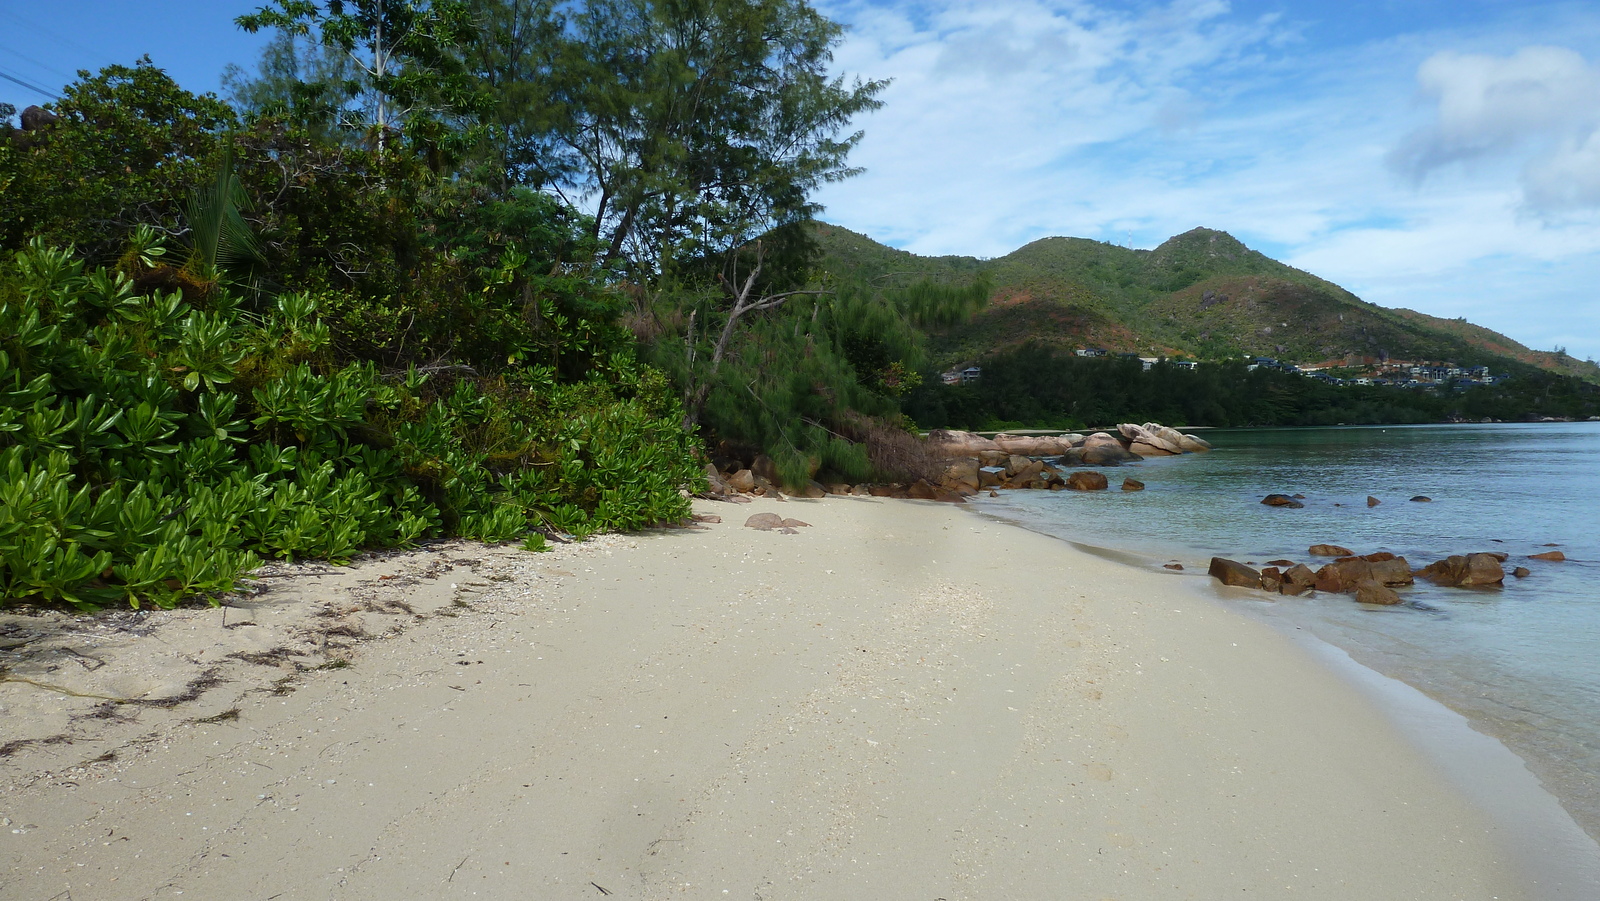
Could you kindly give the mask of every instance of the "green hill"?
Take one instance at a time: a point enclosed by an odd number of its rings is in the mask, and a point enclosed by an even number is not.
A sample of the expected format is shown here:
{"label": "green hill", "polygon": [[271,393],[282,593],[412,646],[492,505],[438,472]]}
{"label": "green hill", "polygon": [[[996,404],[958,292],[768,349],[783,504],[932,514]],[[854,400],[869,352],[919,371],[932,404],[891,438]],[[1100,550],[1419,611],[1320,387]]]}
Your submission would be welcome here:
{"label": "green hill", "polygon": [[1252,354],[1300,364],[1329,363],[1355,365],[1383,360],[1438,361],[1512,372],[1532,367],[1600,383],[1600,367],[1561,354],[1534,351],[1508,337],[1461,320],[1445,320],[1412,311],[1379,307],[1324,279],[1272,259],[1220,231],[1200,227],[1172,238],[1152,250],[1134,250],[1088,239],[1055,237],[1038,240],[1002,257],[986,260],[962,256],[923,257],[892,248],[838,226],[818,224],[814,232],[823,252],[822,267],[836,281],[878,285],[966,281],[981,273],[994,287],[988,307],[969,323],[933,336],[939,363],[947,366],[973,361],[988,353],[1033,341],[1070,348],[1097,347],[1113,352],[1209,360]]}

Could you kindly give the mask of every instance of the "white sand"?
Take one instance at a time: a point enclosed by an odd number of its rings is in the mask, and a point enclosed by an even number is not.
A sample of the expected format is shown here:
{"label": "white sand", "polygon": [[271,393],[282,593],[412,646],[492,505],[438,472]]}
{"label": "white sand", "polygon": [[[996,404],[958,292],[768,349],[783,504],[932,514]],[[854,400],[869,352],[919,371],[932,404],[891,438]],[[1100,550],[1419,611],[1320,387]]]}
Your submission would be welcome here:
{"label": "white sand", "polygon": [[[345,614],[394,637],[355,645],[350,666],[304,673],[291,694],[244,693],[245,669],[192,703],[202,716],[224,703],[240,708],[237,720],[126,725],[0,758],[0,899],[239,899],[576,898],[911,899],[1509,899],[1529,897],[1490,822],[1464,800],[1360,693],[1267,626],[1226,611],[1170,577],[1132,570],[955,507],[919,502],[840,499],[700,505],[728,520],[707,530],[615,538],[565,556],[486,553],[484,566],[515,580],[478,586],[462,615],[404,619],[370,611]],[[44,716],[36,685],[0,684],[6,731]],[[793,536],[741,528],[745,516],[766,510],[813,523]],[[116,759],[73,767],[112,747]],[[115,745],[139,728],[148,740]]]}

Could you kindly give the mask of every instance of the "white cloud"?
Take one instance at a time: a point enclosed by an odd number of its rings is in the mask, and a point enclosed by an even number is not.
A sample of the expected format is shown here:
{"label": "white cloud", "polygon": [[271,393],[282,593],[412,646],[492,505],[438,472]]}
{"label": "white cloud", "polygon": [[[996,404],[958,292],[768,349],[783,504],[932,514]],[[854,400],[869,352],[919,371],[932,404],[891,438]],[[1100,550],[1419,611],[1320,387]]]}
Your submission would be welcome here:
{"label": "white cloud", "polygon": [[1437,52],[1419,67],[1417,78],[1421,95],[1437,108],[1435,121],[1407,136],[1389,157],[1392,167],[1420,183],[1433,172],[1455,163],[1471,164],[1512,159],[1521,164],[1525,207],[1538,214],[1600,206],[1600,135],[1600,69],[1571,48],[1531,45],[1506,56]]}
{"label": "white cloud", "polygon": [[[867,172],[823,191],[824,218],[915,253],[996,256],[1049,235],[1073,235],[1147,247],[1197,225],[1226,229],[1253,246],[1348,287],[1369,300],[1450,317],[1465,315],[1537,347],[1564,343],[1583,355],[1600,354],[1600,333],[1584,328],[1600,317],[1592,291],[1600,262],[1600,66],[1600,10],[1544,29],[1480,23],[1476,31],[1392,34],[1335,46],[1317,44],[1315,29],[1291,19],[1241,17],[1218,1],[1133,5],[1102,0],[1000,0],[984,4],[849,1],[824,4],[824,11],[852,27],[836,58],[839,71],[893,78],[884,109],[861,123],[868,135],[852,160]],[[1566,39],[1588,54],[1553,45]]]}

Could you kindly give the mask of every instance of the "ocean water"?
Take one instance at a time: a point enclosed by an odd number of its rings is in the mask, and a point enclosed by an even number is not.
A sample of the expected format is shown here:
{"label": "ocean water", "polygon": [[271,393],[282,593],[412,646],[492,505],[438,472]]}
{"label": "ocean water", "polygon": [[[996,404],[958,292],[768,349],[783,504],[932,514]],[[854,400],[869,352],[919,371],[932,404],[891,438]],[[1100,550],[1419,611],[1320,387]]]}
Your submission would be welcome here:
{"label": "ocean water", "polygon": [[[1591,836],[1600,837],[1600,422],[1207,431],[1213,452],[1157,459],[1106,471],[1114,490],[1096,493],[1013,491],[981,503],[984,511],[1081,544],[1130,552],[1151,568],[1178,561],[1186,568],[1174,578],[1203,579],[1211,555],[1262,564],[1279,557],[1321,566],[1306,550],[1315,543],[1338,544],[1362,554],[1382,550],[1406,557],[1414,569],[1452,554],[1497,550],[1510,555],[1504,588],[1452,589],[1422,583],[1398,590],[1406,602],[1398,607],[1361,606],[1345,595],[1237,598],[1235,592],[1217,592],[1228,605],[1306,629],[1386,675],[1401,679],[1467,716],[1477,729],[1497,737],[1518,754]],[[1259,503],[1267,493],[1304,494],[1304,509],[1272,508]],[[1143,492],[1115,491],[1125,474],[1146,482]],[[1565,552],[1566,562],[1528,560],[1529,555],[1555,549]],[[1518,564],[1532,570],[1524,580],[1509,575]]]}

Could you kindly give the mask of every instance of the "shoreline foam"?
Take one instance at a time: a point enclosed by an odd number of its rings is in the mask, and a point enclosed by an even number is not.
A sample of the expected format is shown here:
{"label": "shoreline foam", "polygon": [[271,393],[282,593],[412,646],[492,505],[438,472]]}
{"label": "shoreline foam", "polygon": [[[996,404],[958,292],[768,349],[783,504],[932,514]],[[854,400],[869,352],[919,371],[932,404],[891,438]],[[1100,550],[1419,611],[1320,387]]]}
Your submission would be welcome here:
{"label": "shoreline foam", "polygon": [[[1368,700],[1278,633],[1161,578],[1091,557],[1050,538],[937,504],[837,498],[824,501],[701,506],[730,520],[711,529],[623,537],[562,578],[515,582],[454,618],[431,617],[386,640],[365,643],[348,667],[315,673],[291,696],[252,695],[233,721],[184,724],[114,760],[32,780],[7,769],[0,814],[11,819],[0,886],[19,897],[134,898],[181,890],[202,897],[315,894],[346,898],[525,896],[599,889],[632,897],[1147,897],[1257,893],[1331,898],[1538,898],[1520,886],[1503,832],[1464,799]],[[796,536],[742,529],[736,519],[770,510],[812,522]]]}

